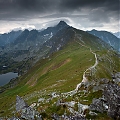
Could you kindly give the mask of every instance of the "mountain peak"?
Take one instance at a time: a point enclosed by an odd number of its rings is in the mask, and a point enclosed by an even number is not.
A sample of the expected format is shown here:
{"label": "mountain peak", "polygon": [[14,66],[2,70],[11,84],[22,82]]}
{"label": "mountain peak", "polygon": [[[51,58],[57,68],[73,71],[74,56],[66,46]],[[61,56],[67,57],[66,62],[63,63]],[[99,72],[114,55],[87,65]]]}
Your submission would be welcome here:
{"label": "mountain peak", "polygon": [[60,21],[57,26],[67,26],[67,23],[64,21]]}
{"label": "mountain peak", "polygon": [[92,29],[91,31],[98,31],[96,29]]}

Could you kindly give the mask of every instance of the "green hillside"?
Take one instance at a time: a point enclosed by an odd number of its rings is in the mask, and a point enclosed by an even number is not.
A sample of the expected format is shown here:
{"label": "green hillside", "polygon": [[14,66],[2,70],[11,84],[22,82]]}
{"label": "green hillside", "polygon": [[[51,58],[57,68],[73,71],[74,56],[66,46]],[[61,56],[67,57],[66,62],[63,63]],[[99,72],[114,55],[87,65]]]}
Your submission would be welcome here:
{"label": "green hillside", "polygon": [[[56,51],[49,55],[49,57],[44,58],[39,61],[24,75],[19,77],[18,82],[19,80],[19,84],[13,88],[9,89],[4,92],[0,94],[0,117],[5,116],[14,116],[16,95],[22,96],[29,105],[33,103],[38,103],[39,98],[45,98],[44,102],[39,103],[39,105],[35,106],[36,110],[40,112],[42,114],[48,119],[50,119],[51,114],[55,112],[59,115],[62,115],[66,110],[66,114],[70,114],[70,112],[67,108],[69,107],[56,107],[56,102],[61,99],[63,101],[68,102],[72,101],[79,102],[85,105],[90,105],[90,102],[91,104],[93,98],[97,98],[101,96],[102,94],[101,90],[99,90],[93,91],[93,87],[96,86],[97,83],[102,84],[99,82],[101,78],[106,78],[110,80],[112,79],[110,75],[120,71],[119,64],[119,59],[117,53],[111,49],[110,48],[110,47],[101,40],[96,37],[89,34],[83,31],[80,31],[72,28],[68,28],[70,32],[74,33],[72,37],[66,39],[70,39],[69,42],[68,42],[61,47],[60,50]],[[88,89],[87,87],[88,92],[84,94],[84,90],[86,90],[87,89],[83,86],[80,87],[78,92],[73,95],[68,95],[66,98],[64,93],[74,90],[78,84],[82,81],[83,77],[83,73],[86,71],[85,75],[88,80],[89,84],[91,84]],[[87,69],[94,65],[96,61],[95,56],[96,53],[98,64],[92,69]],[[52,96],[53,91],[54,92],[59,96],[57,97],[52,97]],[[102,120],[105,119],[109,119],[105,113]],[[77,105],[75,104],[73,109],[77,112]],[[99,112],[98,119],[102,118],[100,113]],[[66,29],[66,37],[69,32],[68,33]],[[58,39],[56,40],[62,39],[58,37]],[[87,111],[86,114],[87,116]]]}

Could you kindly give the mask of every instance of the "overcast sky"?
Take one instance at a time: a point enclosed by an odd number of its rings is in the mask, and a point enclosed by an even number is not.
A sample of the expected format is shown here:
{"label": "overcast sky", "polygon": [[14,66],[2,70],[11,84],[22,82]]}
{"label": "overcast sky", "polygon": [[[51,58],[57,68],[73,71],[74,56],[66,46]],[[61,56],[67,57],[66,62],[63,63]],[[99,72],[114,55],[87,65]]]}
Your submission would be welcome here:
{"label": "overcast sky", "polygon": [[12,30],[16,30],[28,28],[29,29],[40,29],[45,28],[49,26],[53,26],[59,22],[61,20],[62,20],[66,21],[69,25],[82,30],[89,30],[93,29],[110,31],[112,32],[116,32],[118,31],[120,26],[119,25],[119,0],[0,0],[0,33],[8,32]]}

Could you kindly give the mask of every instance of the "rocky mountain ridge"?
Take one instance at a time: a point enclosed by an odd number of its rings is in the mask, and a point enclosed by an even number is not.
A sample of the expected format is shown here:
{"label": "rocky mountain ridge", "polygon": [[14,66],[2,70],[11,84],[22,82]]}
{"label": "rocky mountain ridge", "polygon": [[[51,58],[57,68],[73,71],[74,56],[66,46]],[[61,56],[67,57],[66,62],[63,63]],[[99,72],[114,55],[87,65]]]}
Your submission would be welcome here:
{"label": "rocky mountain ridge", "polygon": [[[0,47],[0,55],[1,55],[0,59],[1,59],[0,69],[2,72],[2,66],[8,66],[10,69],[12,66],[16,66],[16,69],[21,69],[21,67],[22,61],[23,62],[27,64],[25,65],[26,64],[22,65],[22,66],[26,66],[24,72],[25,71],[40,59],[43,57],[45,57],[47,55],[50,48],[43,45],[47,41],[50,39],[52,39],[53,36],[62,29],[65,28],[69,27],[64,21],[60,21],[57,25],[53,27],[49,27],[46,29],[42,31],[32,30],[31,31],[27,30],[27,29],[22,32],[21,33],[14,41],[9,44],[7,44],[3,47]],[[12,62],[13,62],[14,60],[15,65],[14,65],[8,64]],[[19,74],[20,72],[22,70],[18,70]]]}
{"label": "rocky mountain ridge", "polygon": [[11,43],[15,41],[15,39],[23,32],[19,30],[20,31],[12,31],[8,33],[0,34],[0,47],[4,47],[6,45]]}
{"label": "rocky mountain ridge", "polygon": [[107,43],[111,46],[116,50],[120,52],[120,39],[116,37],[116,36],[109,32],[105,31],[102,31],[92,30],[90,31],[86,31],[89,33],[98,37]]}
{"label": "rocky mountain ridge", "polygon": [[[93,120],[94,118],[95,120],[99,113],[107,112],[108,116],[109,116],[115,120],[119,120],[120,118],[120,111],[119,107],[120,101],[120,95],[119,90],[120,92],[120,86],[118,84],[120,81],[120,73],[116,73],[114,76],[113,81],[111,82],[110,82],[106,79],[103,80],[105,81],[101,84],[105,84],[105,86],[103,90],[102,89],[103,95],[102,97],[97,99],[93,99],[91,104],[89,105],[91,106],[86,107],[82,104],[78,104],[79,110],[79,112],[74,115],[67,116],[65,112],[63,115],[59,116],[59,115],[55,113],[51,114],[51,118],[49,119],[57,120],[61,119],[66,120],[66,119],[71,120],[86,120],[86,117],[91,116],[92,116]],[[7,120],[23,120],[21,119],[30,120],[43,120],[44,116],[44,114],[41,114],[35,110],[35,106],[40,103],[34,103],[29,106],[21,97],[17,96],[16,97],[16,109],[15,113],[16,115],[10,119],[11,118],[7,118]],[[65,106],[63,107],[73,106],[74,102],[74,101],[69,102],[69,103],[59,100],[56,102],[56,106]],[[88,110],[89,112],[90,113],[86,116],[83,114],[85,114],[85,110]],[[44,101],[45,103],[45,99],[39,99],[39,101],[37,102]],[[114,81],[119,80],[119,82],[118,83],[114,82]],[[4,120],[4,118],[0,118],[0,120]],[[55,97],[54,94],[53,96]]]}
{"label": "rocky mountain ridge", "polygon": [[120,38],[120,32],[115,32],[117,33],[113,33],[116,37]]}
{"label": "rocky mountain ridge", "polygon": [[[40,59],[35,65],[27,70],[23,75],[18,77],[17,82],[15,86],[11,84],[7,89],[0,94],[0,117],[5,116],[15,116],[14,119],[37,119],[36,117],[47,119],[92,119],[102,119],[103,117],[106,119],[110,119],[111,116],[108,116],[107,113],[101,113],[103,112],[98,110],[96,111],[90,109],[96,109],[96,108],[105,109],[100,107],[101,101],[95,99],[103,98],[102,94],[105,89],[106,85],[107,87],[111,82],[113,77],[115,83],[111,83],[114,84],[117,83],[116,88],[119,88],[119,72],[120,71],[119,66],[119,58],[117,52],[112,49],[109,45],[99,38],[84,31],[78,30],[72,27],[67,26],[64,22],[61,23],[56,26],[60,25],[59,30],[50,38],[40,46],[37,52],[33,52],[35,56],[31,59],[31,63],[35,62],[36,58]],[[28,36],[22,41],[31,41],[31,39],[27,39],[31,34],[29,36],[29,31],[26,31],[25,35]],[[16,95],[20,95],[23,99],[17,96],[17,103],[15,107],[15,101]],[[35,35],[33,33],[33,38],[35,38],[37,31],[32,31]],[[97,104],[95,103],[99,103],[97,107],[93,107]],[[19,114],[15,115],[16,111],[16,109]],[[25,66],[25,62],[20,66]],[[104,103],[104,106],[109,105]],[[23,50],[24,52],[24,48],[20,48]],[[61,30],[61,25],[63,27]],[[31,52],[33,50],[31,47]],[[115,89],[115,87],[112,88]]]}

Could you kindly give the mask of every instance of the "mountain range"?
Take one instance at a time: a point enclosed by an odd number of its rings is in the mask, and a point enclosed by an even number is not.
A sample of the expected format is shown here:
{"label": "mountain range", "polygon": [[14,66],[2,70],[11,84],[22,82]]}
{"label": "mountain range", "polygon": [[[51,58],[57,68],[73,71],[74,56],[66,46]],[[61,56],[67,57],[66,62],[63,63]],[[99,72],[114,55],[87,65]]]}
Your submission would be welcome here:
{"label": "mountain range", "polygon": [[116,37],[120,38],[120,32],[115,32],[117,33],[113,33]]}
{"label": "mountain range", "polygon": [[[0,56],[1,61],[0,65],[1,71],[3,65],[5,66],[9,66],[9,70],[10,72],[12,68],[13,70],[12,66],[16,66],[17,68],[17,69],[21,68],[21,63],[22,65],[23,61],[27,61],[27,68],[24,63],[25,69],[28,69],[29,65],[31,64],[31,65],[37,61],[41,58],[47,55],[47,50],[45,51],[42,50],[42,46],[47,40],[51,39],[53,35],[54,35],[60,30],[65,27],[69,27],[68,26],[65,22],[61,21],[59,24],[53,27],[49,27],[46,29],[42,31],[32,30],[31,31],[27,30],[27,29],[22,32],[13,41],[9,44],[3,45],[5,46],[0,47],[0,52],[1,58]],[[13,34],[10,36],[14,36],[14,33],[12,32],[8,34],[8,38],[9,36],[9,34]],[[4,38],[4,34],[0,36],[2,37],[0,38]],[[21,71],[22,70],[17,70],[19,71],[17,72]],[[4,72],[7,70],[2,71]],[[14,63],[12,62],[15,61]],[[9,59],[6,59],[7,58]],[[4,62],[5,61],[7,62]],[[12,63],[14,64],[11,64]]]}
{"label": "mountain range", "polygon": [[8,33],[0,34],[0,46],[6,46],[4,45],[9,44],[13,42],[14,42],[14,40],[23,32],[21,31],[12,31]]}
{"label": "mountain range", "polygon": [[[67,42],[58,41],[61,43],[58,45],[51,43],[52,39],[58,39],[54,37],[56,36],[56,34],[58,38],[60,35],[65,33],[66,28],[70,28],[64,21],[60,21],[59,24],[53,27],[48,27],[48,28],[41,31],[33,30],[30,31],[26,29],[23,31],[13,31],[9,33],[3,34],[1,34],[0,39],[0,46],[1,44],[0,51],[0,56],[1,54],[0,61],[1,59],[0,67],[1,73],[8,71],[8,69],[4,70],[1,69],[3,69],[2,66],[9,66],[9,71],[14,70],[20,73],[19,71],[21,71],[21,64],[23,64],[23,61],[26,61],[27,65],[24,65],[25,69],[22,68],[22,72],[27,70],[35,63],[40,59],[43,57],[46,57],[47,53],[48,55],[51,50],[52,53],[55,49],[59,49]],[[120,45],[119,47],[120,41],[120,39],[119,39],[115,36],[109,32],[105,31],[101,31],[94,30],[90,31],[86,31],[89,33],[98,37],[104,41],[105,43],[102,44],[108,44],[116,50],[119,51],[120,49]],[[12,66],[17,66],[13,68]],[[9,57],[9,62],[8,60]],[[45,47],[46,46],[48,47]],[[51,47],[53,48],[50,48]],[[7,62],[4,62],[5,61]]]}
{"label": "mountain range", "polygon": [[93,31],[89,31],[87,32],[98,37],[107,43],[111,46],[116,50],[120,52],[120,39],[116,37],[116,36],[111,33],[106,31],[102,31],[92,30]]}
{"label": "mountain range", "polygon": [[[120,117],[118,109],[119,101],[116,100],[119,98],[118,90],[119,92],[120,76],[120,67],[118,49],[118,39],[113,40],[114,37],[108,41],[111,35],[104,32],[105,34],[102,38],[106,38],[104,37],[107,36],[107,40],[99,38],[97,35],[98,32],[93,35],[88,33],[88,31],[79,30],[68,25],[64,21],[60,21],[57,25],[53,27],[49,27],[43,31],[31,30],[32,31],[26,30],[22,31],[20,35],[12,42],[1,47],[0,52],[2,64],[1,65],[1,71],[6,72],[12,70],[19,72],[19,77],[10,81],[6,86],[0,87],[0,117],[8,116],[9,117],[16,116],[15,120],[20,119],[32,119],[34,120],[39,118],[38,113],[43,117],[40,119],[46,119],[50,120],[53,119],[70,118],[93,119],[103,120],[118,118]],[[2,65],[10,66],[5,70],[2,69]],[[23,100],[24,99],[28,104],[26,104]],[[111,93],[112,89],[114,94]],[[19,94],[22,98],[18,97]],[[110,97],[108,100],[108,94]],[[16,111],[15,108],[15,103],[16,105]],[[108,93],[107,95],[104,93]]]}

